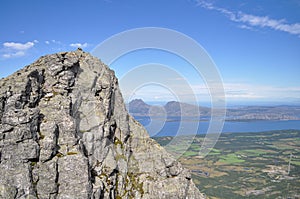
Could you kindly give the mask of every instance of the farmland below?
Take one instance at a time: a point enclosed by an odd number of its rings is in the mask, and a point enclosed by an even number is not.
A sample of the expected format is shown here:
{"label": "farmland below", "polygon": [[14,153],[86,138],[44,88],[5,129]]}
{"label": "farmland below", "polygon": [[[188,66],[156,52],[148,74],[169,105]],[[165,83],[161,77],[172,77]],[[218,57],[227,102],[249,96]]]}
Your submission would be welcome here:
{"label": "farmland below", "polygon": [[[187,136],[182,136],[174,142],[173,137],[154,137],[161,145],[167,147],[169,152],[175,155],[182,154],[179,160],[184,166],[192,171],[192,176],[193,180],[201,192],[205,193],[210,198],[239,198],[243,197],[252,198],[300,198],[300,130],[281,130],[279,131],[254,132],[250,133],[223,133],[214,147],[206,157],[199,156],[199,151],[203,142],[205,135],[198,135],[194,138]],[[187,143],[186,140],[194,140],[186,151],[181,143]],[[167,146],[172,141],[172,147]]]}

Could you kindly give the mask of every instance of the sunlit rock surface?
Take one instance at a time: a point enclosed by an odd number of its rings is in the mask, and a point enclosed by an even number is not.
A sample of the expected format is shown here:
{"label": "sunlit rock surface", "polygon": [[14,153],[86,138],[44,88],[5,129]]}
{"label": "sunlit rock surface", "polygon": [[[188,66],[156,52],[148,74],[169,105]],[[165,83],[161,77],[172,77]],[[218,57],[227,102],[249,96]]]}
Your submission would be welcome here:
{"label": "sunlit rock surface", "polygon": [[127,113],[114,72],[99,60],[80,50],[43,56],[34,63],[6,78],[0,80],[0,198],[59,198],[63,199],[100,198],[194,198],[204,198],[192,181],[189,173],[159,145],[149,137],[144,128]]}

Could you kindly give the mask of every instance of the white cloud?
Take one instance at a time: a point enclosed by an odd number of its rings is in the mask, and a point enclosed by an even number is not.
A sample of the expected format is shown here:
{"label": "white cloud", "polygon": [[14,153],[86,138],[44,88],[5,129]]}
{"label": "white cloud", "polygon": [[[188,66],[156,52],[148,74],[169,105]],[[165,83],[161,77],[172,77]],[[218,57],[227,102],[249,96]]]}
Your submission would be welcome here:
{"label": "white cloud", "polygon": [[23,44],[23,43],[10,42],[6,42],[2,45],[5,47],[13,50],[27,50],[33,47],[34,46],[34,42],[28,42]]}
{"label": "white cloud", "polygon": [[51,40],[52,43],[60,45],[63,44],[61,42],[53,39],[54,40]]}
{"label": "white cloud", "polygon": [[200,6],[203,8],[210,10],[214,10],[219,12],[223,14],[227,17],[232,21],[240,23],[242,23],[243,24],[239,26],[240,28],[249,29],[252,27],[263,27],[261,28],[267,27],[274,30],[277,30],[300,36],[300,23],[288,24],[285,19],[275,20],[277,19],[272,19],[267,16],[259,16],[248,14],[241,12],[235,12],[222,8],[215,6],[211,3],[208,2],[204,0],[196,0],[198,6]]}
{"label": "white cloud", "polygon": [[[300,94],[300,87],[278,87],[267,85],[257,85],[242,83],[223,83],[226,99],[229,101],[242,101],[253,100],[260,101],[258,100],[281,101],[292,99],[299,98]],[[200,84],[198,85],[193,85],[192,87],[196,95],[201,99],[209,99],[210,97],[209,90],[205,84]]]}
{"label": "white cloud", "polygon": [[25,52],[23,51],[17,51],[19,52],[7,53],[3,54],[3,57],[6,58],[21,57],[25,55]]}
{"label": "white cloud", "polygon": [[4,58],[12,58],[25,56],[27,51],[32,48],[36,44],[40,41],[36,40],[35,40],[32,42],[21,43],[15,42],[7,42],[3,43],[3,46],[4,48],[0,50],[4,53],[1,56]]}
{"label": "white cloud", "polygon": [[278,87],[267,85],[261,85],[241,84],[237,83],[233,84],[225,83],[224,86],[225,88],[226,98],[230,100],[240,100],[255,99],[259,99],[264,100],[262,99],[277,100],[281,100],[290,98],[290,99],[299,97],[300,91],[300,87]]}
{"label": "white cloud", "polygon": [[49,45],[50,44],[63,45],[62,42],[52,39],[53,40],[47,40],[46,39],[45,44]]}
{"label": "white cloud", "polygon": [[285,21],[284,19],[278,20],[271,19],[267,16],[262,17],[260,16],[251,15],[242,13],[240,13],[238,18],[235,20],[239,22],[244,22],[248,24],[249,25],[253,26],[268,27],[275,30],[278,30],[290,33],[291,34],[300,35],[300,23],[290,24],[285,23]]}
{"label": "white cloud", "polygon": [[81,48],[85,48],[89,45],[86,43],[82,43],[84,44],[78,43],[73,43],[69,45],[72,47]]}
{"label": "white cloud", "polygon": [[253,30],[255,30],[253,28],[244,24],[237,26],[242,29]]}
{"label": "white cloud", "polygon": [[[134,91],[128,90],[128,86],[123,85],[121,81],[120,85],[125,100],[130,101],[130,99],[141,98],[147,101],[166,101],[177,100],[188,102],[192,102],[195,100],[195,96],[198,101],[206,102],[211,101],[211,94],[206,84],[202,83],[195,85],[189,85],[192,90],[183,89],[185,88],[182,85],[176,84],[161,86],[162,85],[149,85],[140,87]],[[264,101],[268,102],[275,101],[286,103],[294,101],[295,99],[299,99],[300,93],[300,87],[278,87],[270,85],[264,85],[262,84],[258,85],[246,83],[238,83],[224,83],[223,85],[225,93],[225,99],[229,102],[244,102],[251,101],[255,102]],[[210,91],[214,92],[215,97],[223,97],[218,93],[218,89],[212,87]]]}

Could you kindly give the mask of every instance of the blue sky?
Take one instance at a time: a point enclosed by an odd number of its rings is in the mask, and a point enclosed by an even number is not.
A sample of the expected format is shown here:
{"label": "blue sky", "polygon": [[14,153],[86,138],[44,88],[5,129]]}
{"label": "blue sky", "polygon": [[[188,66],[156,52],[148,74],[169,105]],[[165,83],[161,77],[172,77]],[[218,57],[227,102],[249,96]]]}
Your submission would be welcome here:
{"label": "blue sky", "polygon": [[[110,36],[129,29],[145,27],[161,27],[176,30],[196,40],[208,53],[216,64],[223,79],[227,101],[234,103],[263,102],[275,102],[281,104],[300,103],[300,0],[266,0],[256,1],[242,0],[238,1],[230,0],[162,0],[97,0],[81,1],[53,0],[49,1],[31,0],[2,0],[0,4],[0,78],[7,76],[22,67],[31,63],[43,55],[60,51],[69,51],[80,47],[89,52]],[[175,57],[163,52],[144,51],[130,54],[118,60],[111,66],[120,78],[133,67],[145,63],[156,62],[168,65],[188,79],[199,98],[205,98],[205,92],[201,93],[205,86],[202,80],[195,76],[190,66]],[[154,100],[169,100],[173,98],[164,88],[150,87],[141,88],[136,95],[149,101]]]}

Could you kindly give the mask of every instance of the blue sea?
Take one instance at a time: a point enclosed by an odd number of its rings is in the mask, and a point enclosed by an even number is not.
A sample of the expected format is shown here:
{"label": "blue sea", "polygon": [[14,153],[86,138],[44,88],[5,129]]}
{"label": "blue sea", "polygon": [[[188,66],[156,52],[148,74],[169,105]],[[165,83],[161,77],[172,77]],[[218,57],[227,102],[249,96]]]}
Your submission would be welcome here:
{"label": "blue sea", "polygon": [[[158,136],[174,136],[178,134],[185,135],[206,134],[209,126],[210,121],[200,121],[194,118],[185,118],[181,119],[180,117],[171,117],[166,120],[161,118],[154,118],[150,119],[149,117],[143,117],[145,116],[140,117],[136,116],[135,119],[141,123],[147,130],[151,137]],[[274,130],[278,130],[295,129],[300,130],[300,121],[298,120],[281,121],[265,120],[253,120],[249,121],[226,121],[222,130],[222,133],[247,132],[258,132]]]}

